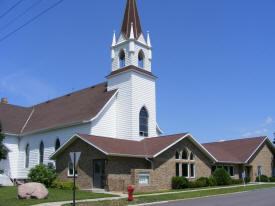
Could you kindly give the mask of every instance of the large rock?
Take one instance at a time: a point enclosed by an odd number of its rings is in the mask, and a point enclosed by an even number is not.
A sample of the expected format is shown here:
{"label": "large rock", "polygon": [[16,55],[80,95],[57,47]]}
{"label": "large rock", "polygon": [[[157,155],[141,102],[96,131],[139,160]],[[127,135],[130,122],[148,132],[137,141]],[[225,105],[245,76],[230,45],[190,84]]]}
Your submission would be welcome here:
{"label": "large rock", "polygon": [[25,183],[27,184],[20,185],[18,188],[18,199],[47,199],[49,194],[48,190],[46,188],[43,184],[37,183]]}

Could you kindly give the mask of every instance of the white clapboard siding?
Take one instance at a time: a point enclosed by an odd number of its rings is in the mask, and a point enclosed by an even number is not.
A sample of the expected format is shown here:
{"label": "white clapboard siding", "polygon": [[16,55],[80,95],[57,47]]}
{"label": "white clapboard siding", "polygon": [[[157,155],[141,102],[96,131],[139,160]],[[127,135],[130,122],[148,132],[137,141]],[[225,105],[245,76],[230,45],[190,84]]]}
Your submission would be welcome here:
{"label": "white clapboard siding", "polygon": [[[42,163],[47,164],[54,161],[49,160],[49,156],[55,151],[55,143],[57,138],[59,138],[61,145],[65,143],[72,136],[77,133],[89,134],[91,130],[91,123],[75,126],[71,126],[71,127],[54,130],[22,137],[19,144],[18,166],[16,178],[23,179],[27,177],[29,170],[39,164],[39,150],[40,142],[43,141],[44,145],[44,159]],[[26,159],[25,150],[28,143],[30,148],[29,168],[25,168],[25,157]]]}

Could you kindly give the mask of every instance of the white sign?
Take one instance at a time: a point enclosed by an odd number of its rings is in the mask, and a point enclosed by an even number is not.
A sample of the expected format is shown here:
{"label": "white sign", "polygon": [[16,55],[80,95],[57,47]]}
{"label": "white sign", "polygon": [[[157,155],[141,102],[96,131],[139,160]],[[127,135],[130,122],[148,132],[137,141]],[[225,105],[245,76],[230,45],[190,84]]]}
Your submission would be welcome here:
{"label": "white sign", "polygon": [[[70,152],[70,157],[73,164],[77,165],[78,162],[81,154],[81,152]],[[75,155],[75,163],[74,160],[74,153]]]}

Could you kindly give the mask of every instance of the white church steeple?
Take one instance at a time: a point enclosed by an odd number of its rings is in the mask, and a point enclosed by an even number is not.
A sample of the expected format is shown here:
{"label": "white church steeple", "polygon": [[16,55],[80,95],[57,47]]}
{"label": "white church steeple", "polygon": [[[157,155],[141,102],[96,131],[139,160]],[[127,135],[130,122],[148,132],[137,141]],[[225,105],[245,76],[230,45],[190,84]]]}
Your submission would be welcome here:
{"label": "white church steeple", "polygon": [[111,115],[116,115],[116,120],[115,124],[117,129],[116,134],[117,138],[137,140],[140,140],[147,137],[154,137],[160,134],[159,130],[157,129],[156,116],[156,106],[155,83],[156,77],[151,72],[152,48],[149,33],[147,35],[147,41],[142,31],[137,8],[135,0],[127,0],[125,12],[120,34],[117,40],[114,32],[113,36],[113,40],[111,48],[112,69],[110,74],[106,77],[108,81],[107,91],[116,89],[118,92],[114,106],[114,113]]}
{"label": "white church steeple", "polygon": [[118,39],[114,39],[111,47],[112,67],[112,72],[123,68],[132,65],[140,68],[146,71],[151,72],[152,49],[149,35],[146,42],[141,26],[137,8],[135,0],[127,0],[127,4],[126,7],[123,21],[120,33]]}

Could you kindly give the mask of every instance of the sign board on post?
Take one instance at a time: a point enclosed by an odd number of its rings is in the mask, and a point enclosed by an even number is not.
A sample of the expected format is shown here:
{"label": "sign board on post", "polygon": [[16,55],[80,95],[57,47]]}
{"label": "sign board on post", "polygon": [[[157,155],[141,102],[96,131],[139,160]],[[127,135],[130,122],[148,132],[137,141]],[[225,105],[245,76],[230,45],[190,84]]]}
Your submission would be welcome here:
{"label": "sign board on post", "polygon": [[79,160],[81,153],[82,152],[70,152],[70,157],[73,164],[73,171],[74,179],[73,194],[73,206],[75,206],[75,176],[76,166]]}

